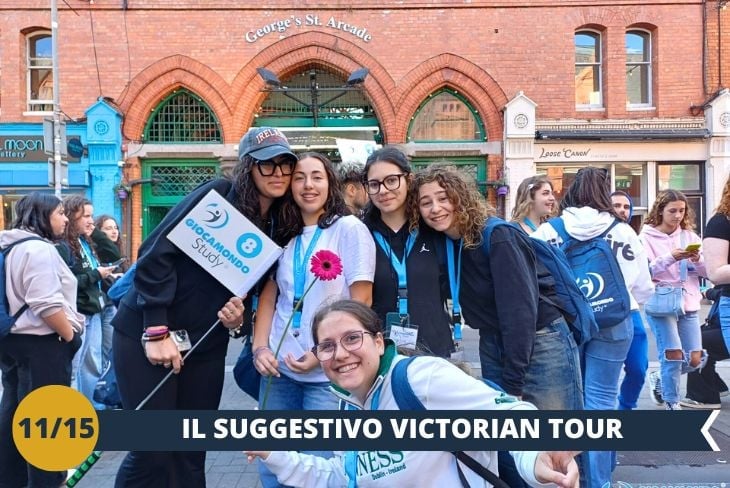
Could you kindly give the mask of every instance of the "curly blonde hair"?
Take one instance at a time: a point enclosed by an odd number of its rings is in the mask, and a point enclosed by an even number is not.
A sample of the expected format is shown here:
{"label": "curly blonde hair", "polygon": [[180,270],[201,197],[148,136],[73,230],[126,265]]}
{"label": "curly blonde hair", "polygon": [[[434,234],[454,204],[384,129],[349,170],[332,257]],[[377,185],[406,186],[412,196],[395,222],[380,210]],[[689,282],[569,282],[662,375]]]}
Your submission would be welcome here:
{"label": "curly blonde hair", "polygon": [[689,204],[687,197],[680,191],[670,189],[662,191],[658,194],[651,209],[644,222],[646,224],[656,227],[662,224],[663,220],[662,215],[665,208],[670,202],[681,201],[685,203],[685,214],[680,224],[680,228],[693,231],[694,229],[695,214]]}
{"label": "curly blonde hair", "polygon": [[730,177],[728,177],[723,189],[722,194],[719,205],[716,209],[716,213],[722,214],[730,217]]}
{"label": "curly blonde hair", "polygon": [[409,190],[412,194],[411,203],[408,212],[411,229],[425,224],[420,214],[419,205],[419,190],[421,186],[430,183],[436,183],[445,190],[449,200],[454,207],[454,216],[459,232],[463,239],[465,248],[475,248],[482,244],[482,231],[488,218],[496,213],[487,203],[482,195],[478,193],[474,184],[468,182],[453,165],[447,164],[433,164],[416,173],[412,184]]}
{"label": "curly blonde hair", "polygon": [[[552,183],[546,176],[532,176],[522,181],[518,187],[516,195],[515,207],[512,212],[512,221],[519,222],[529,215],[533,204],[535,195],[545,184],[549,185],[550,189],[554,189]],[[541,216],[539,224],[548,220],[553,214]],[[554,207],[553,213],[556,211]]]}

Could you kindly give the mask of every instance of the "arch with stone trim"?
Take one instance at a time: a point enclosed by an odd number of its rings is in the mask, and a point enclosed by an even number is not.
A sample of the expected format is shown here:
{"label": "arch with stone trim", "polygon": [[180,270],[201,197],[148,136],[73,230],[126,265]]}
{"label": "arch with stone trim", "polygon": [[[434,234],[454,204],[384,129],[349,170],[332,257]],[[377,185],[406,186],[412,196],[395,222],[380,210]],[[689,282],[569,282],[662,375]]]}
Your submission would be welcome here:
{"label": "arch with stone trim", "polygon": [[506,94],[491,76],[479,66],[461,57],[449,53],[445,53],[424,61],[399,81],[395,104],[397,108],[395,132],[393,134],[395,141],[406,141],[409,123],[419,107],[428,96],[443,88],[450,88],[465,96],[480,115],[484,124],[489,140],[501,140],[503,131],[503,123],[501,111],[508,101]]}
{"label": "arch with stone trim", "polygon": [[156,105],[173,90],[179,87],[183,87],[200,96],[215,114],[219,121],[223,139],[225,143],[239,136],[232,123],[231,93],[229,84],[219,75],[209,67],[187,56],[176,55],[159,60],[146,68],[133,78],[127,89],[120,96],[118,104],[125,116],[123,131],[124,137],[129,140],[140,140],[146,123]]}
{"label": "arch with stone trim", "polygon": [[384,67],[372,56],[358,45],[333,35],[316,31],[297,34],[274,43],[264,49],[247,63],[236,76],[230,89],[234,95],[233,126],[239,133],[243,133],[250,126],[257,109],[268,95],[263,91],[265,84],[256,71],[259,66],[273,71],[281,80],[314,65],[322,67],[346,79],[357,68],[364,67],[369,69],[369,74],[363,85],[363,90],[373,107],[386,140],[394,129],[395,119],[395,109],[391,94],[395,92],[395,83]]}

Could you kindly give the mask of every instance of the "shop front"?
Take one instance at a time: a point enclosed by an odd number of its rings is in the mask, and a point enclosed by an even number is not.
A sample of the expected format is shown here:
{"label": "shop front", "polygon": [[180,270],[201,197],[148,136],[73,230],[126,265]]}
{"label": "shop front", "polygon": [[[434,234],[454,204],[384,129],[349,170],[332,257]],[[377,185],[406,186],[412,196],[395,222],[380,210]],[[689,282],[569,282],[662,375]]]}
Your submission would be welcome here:
{"label": "shop front", "polygon": [[[83,194],[93,202],[97,216],[103,213],[114,215],[118,220],[121,216],[120,206],[113,189],[120,179],[119,164],[121,157],[121,114],[103,100],[99,100],[86,110],[86,118],[82,121],[68,121],[65,125],[65,137],[61,151],[63,160],[67,162],[67,173],[62,180],[62,196],[73,194]],[[0,124],[0,201],[3,211],[0,217],[0,229],[10,228],[15,217],[15,205],[23,196],[35,191],[54,193],[54,176],[51,144],[45,142],[43,122],[35,123],[16,123]]]}
{"label": "shop front", "polygon": [[578,170],[586,166],[600,167],[606,170],[610,178],[612,191],[618,190],[626,192],[632,198],[634,205],[634,216],[631,223],[635,229],[639,229],[658,192],[669,188],[682,191],[686,193],[695,212],[697,229],[702,229],[705,221],[705,207],[704,196],[707,189],[703,175],[708,146],[704,139],[693,141],[674,142],[665,140],[609,142],[600,141],[586,142],[561,141],[556,143],[535,143],[534,157],[536,174],[546,175],[551,179],[558,200],[573,181]]}
{"label": "shop front", "polygon": [[546,175],[551,179],[558,201],[582,167],[591,166],[605,169],[610,178],[611,191],[621,190],[630,195],[634,204],[634,215],[631,224],[638,231],[658,192],[668,189],[680,190],[686,194],[694,211],[696,228],[702,234],[706,222],[711,215],[728,174],[728,145],[723,143],[729,139],[719,129],[720,123],[713,123],[713,115],[719,117],[718,108],[730,107],[730,94],[724,94],[709,103],[707,117],[688,117],[668,119],[599,120],[536,120],[536,104],[521,92],[505,106],[505,168],[510,189],[509,209],[513,208],[516,189],[522,180],[535,174]]}
{"label": "shop front", "polygon": [[[10,227],[15,218],[15,204],[24,196],[34,191],[53,193],[53,168],[51,156],[46,153],[42,123],[14,123],[12,124],[0,124],[0,201],[3,211],[0,215],[0,228],[5,229]],[[88,156],[75,157],[69,154],[67,158],[68,164],[68,177],[64,184],[63,194],[85,192],[90,184]],[[80,140],[85,145],[86,133],[86,124],[67,124],[66,129],[67,140]]]}

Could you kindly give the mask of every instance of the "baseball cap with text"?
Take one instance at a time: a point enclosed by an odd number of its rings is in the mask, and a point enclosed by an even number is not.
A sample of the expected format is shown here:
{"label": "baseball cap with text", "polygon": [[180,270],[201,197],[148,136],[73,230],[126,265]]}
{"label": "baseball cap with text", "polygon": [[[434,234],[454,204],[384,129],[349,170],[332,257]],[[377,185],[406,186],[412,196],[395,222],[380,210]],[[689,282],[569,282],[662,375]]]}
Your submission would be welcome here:
{"label": "baseball cap with text", "polygon": [[278,129],[269,127],[258,127],[250,129],[242,138],[239,145],[239,160],[242,160],[244,156],[249,155],[258,160],[268,160],[281,155],[285,155],[296,161],[296,155],[292,152],[288,141],[284,134]]}

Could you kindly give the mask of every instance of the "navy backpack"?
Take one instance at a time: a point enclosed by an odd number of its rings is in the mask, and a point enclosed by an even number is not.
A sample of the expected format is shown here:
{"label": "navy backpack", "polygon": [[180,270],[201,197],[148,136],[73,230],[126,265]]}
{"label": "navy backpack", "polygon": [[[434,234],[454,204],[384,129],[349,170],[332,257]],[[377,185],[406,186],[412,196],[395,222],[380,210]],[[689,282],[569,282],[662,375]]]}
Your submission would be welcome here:
{"label": "navy backpack", "polygon": [[620,222],[617,218],[601,235],[585,241],[576,240],[567,233],[563,219],[559,217],[547,221],[558,233],[564,243],[559,247],[564,253],[576,277],[578,286],[590,303],[592,308],[599,328],[606,328],[614,326],[625,320],[631,312],[631,306],[630,297],[620,268],[612,250],[605,237]]}
{"label": "navy backpack", "polygon": [[[561,310],[570,328],[576,343],[580,346],[592,338],[598,330],[598,325],[592,308],[586,297],[578,286],[576,278],[566,257],[561,250],[541,240],[529,237],[529,241],[535,253],[537,259],[551,274],[555,282],[555,291],[558,299],[557,303],[541,294],[540,299],[552,305]],[[484,242],[483,248],[488,252],[491,234],[495,227],[502,225],[514,225],[496,217],[491,217],[487,222],[482,234]]]}

